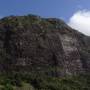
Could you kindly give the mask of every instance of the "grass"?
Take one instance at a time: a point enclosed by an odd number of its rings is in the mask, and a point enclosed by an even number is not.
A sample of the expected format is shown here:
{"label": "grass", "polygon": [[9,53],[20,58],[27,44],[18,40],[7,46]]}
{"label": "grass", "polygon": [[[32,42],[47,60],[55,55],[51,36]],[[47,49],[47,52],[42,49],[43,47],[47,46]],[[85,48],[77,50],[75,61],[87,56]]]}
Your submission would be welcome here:
{"label": "grass", "polygon": [[31,85],[27,83],[23,82],[23,83],[22,87],[13,86],[13,90],[34,90],[34,87]]}

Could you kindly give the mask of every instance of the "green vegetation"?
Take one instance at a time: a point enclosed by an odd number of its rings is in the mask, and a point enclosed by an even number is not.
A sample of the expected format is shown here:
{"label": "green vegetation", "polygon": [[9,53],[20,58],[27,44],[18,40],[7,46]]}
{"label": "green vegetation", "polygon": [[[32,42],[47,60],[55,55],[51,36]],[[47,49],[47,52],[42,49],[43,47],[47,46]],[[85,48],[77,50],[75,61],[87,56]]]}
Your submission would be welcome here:
{"label": "green vegetation", "polygon": [[30,75],[28,74],[23,75],[19,73],[15,73],[17,74],[12,74],[12,76],[11,76],[8,74],[7,76],[3,75],[0,75],[0,90],[90,90],[90,79],[89,75],[80,75],[76,77],[77,76],[70,77],[72,76],[65,77],[59,78],[61,77],[43,77],[39,75],[33,74],[35,75],[31,74]]}

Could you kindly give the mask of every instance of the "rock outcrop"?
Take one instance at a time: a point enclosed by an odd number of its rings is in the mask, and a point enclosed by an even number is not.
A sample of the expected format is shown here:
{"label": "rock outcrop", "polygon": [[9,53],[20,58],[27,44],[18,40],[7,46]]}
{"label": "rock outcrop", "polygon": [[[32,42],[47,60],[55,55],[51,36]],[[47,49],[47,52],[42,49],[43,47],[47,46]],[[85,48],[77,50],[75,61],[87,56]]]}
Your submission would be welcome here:
{"label": "rock outcrop", "polygon": [[67,25],[61,20],[54,18],[42,18],[38,16],[30,15],[26,16],[14,16],[6,17],[0,20],[0,71],[8,71],[27,72],[31,73],[34,72],[46,75],[55,76],[71,75],[75,74],[74,75],[82,73],[89,73],[90,71],[90,37],[88,36],[86,36],[79,32],[71,28]]}

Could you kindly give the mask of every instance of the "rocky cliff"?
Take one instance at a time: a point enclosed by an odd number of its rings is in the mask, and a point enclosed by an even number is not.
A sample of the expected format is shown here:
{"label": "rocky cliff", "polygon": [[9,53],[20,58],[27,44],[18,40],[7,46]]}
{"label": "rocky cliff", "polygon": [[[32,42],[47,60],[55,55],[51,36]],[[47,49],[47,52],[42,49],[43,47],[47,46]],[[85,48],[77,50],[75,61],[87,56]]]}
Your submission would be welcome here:
{"label": "rocky cliff", "polygon": [[0,71],[3,72],[11,71],[24,72],[33,73],[31,72],[39,73],[45,75],[56,76],[71,75],[75,74],[74,75],[82,73],[89,73],[90,71],[90,37],[83,34],[71,28],[67,25],[66,26],[65,22],[59,19],[53,18],[42,18],[38,16],[33,15],[30,15],[26,16],[14,16],[6,17],[0,20]]}

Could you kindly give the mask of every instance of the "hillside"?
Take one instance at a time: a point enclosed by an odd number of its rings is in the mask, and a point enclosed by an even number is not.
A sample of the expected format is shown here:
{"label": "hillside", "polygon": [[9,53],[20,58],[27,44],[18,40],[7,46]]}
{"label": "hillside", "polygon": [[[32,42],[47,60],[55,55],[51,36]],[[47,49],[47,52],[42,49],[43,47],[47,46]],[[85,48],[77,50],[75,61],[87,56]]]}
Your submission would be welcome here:
{"label": "hillside", "polygon": [[[12,16],[6,17],[0,20],[0,67],[1,77],[5,76],[6,78],[5,74],[11,81],[12,79],[10,78],[14,78],[16,79],[16,83],[15,81],[14,84],[19,82],[23,78],[24,80],[28,80],[30,84],[35,86],[34,87],[41,87],[38,89],[49,87],[44,83],[48,83],[48,79],[49,77],[51,86],[55,85],[55,84],[55,82],[59,83],[57,85],[64,82],[62,81],[65,80],[66,80],[65,83],[73,83],[72,82],[73,82],[71,78],[70,77],[70,82],[66,79],[63,79],[63,78],[67,77],[67,76],[71,77],[75,76],[79,77],[79,75],[86,75],[90,73],[90,37],[83,34],[71,28],[63,21],[59,19],[53,18],[43,18],[39,16],[31,15],[27,15],[29,16]],[[69,89],[60,89],[60,85],[59,88],[46,88],[46,90],[80,90],[80,89],[70,89],[71,86],[70,85]],[[41,86],[36,84],[40,84],[40,79],[42,83],[42,79],[44,80],[45,79],[47,81],[43,82],[46,86],[43,86],[43,84],[41,84],[42,88]],[[88,85],[86,78],[85,81],[86,89],[89,90],[87,85]],[[58,78],[62,78],[61,82]],[[84,84],[81,84],[81,88],[83,85]],[[82,88],[81,90],[86,90]],[[74,84],[77,86],[75,83],[74,81]],[[37,76],[37,80],[36,78]]]}

